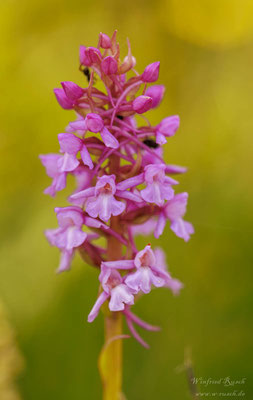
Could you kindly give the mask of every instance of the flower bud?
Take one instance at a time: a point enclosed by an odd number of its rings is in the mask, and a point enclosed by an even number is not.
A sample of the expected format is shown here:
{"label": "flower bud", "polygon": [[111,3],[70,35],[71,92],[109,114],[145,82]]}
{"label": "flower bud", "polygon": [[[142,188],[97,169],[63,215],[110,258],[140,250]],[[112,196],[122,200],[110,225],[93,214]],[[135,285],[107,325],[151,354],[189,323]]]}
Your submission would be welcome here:
{"label": "flower bud", "polygon": [[100,38],[99,36],[100,42],[100,47],[104,49],[109,49],[111,46],[111,40],[108,35],[104,34],[105,33],[100,33]]}
{"label": "flower bud", "polygon": [[122,74],[127,72],[133,68],[134,68],[136,64],[136,60],[134,56],[132,54],[131,50],[131,46],[129,40],[127,40],[128,48],[128,53],[126,57],[124,59],[122,63],[119,68],[119,73]]}
{"label": "flower bud", "polygon": [[120,67],[120,73],[122,74],[127,72],[133,68],[134,68],[136,64],[136,60],[134,56],[130,55],[127,55],[124,59]]}
{"label": "flower bud", "polygon": [[138,114],[142,114],[152,108],[152,105],[153,101],[151,97],[143,95],[142,95],[138,97],[133,101],[133,107],[134,111],[138,113]]}
{"label": "flower bud", "polygon": [[143,82],[147,82],[147,83],[151,82],[155,82],[158,78],[159,74],[160,62],[155,62],[153,63],[148,65],[145,69],[141,77],[142,77]]}
{"label": "flower bud", "polygon": [[88,113],[85,119],[85,121],[87,130],[94,133],[100,132],[103,129],[104,125],[102,118],[97,114],[93,113]]}
{"label": "flower bud", "polygon": [[97,48],[91,47],[86,48],[85,46],[80,46],[80,63],[88,67],[92,66],[94,64],[99,62],[101,58],[101,54],[99,50]]}
{"label": "flower bud", "polygon": [[63,109],[73,109],[73,101],[70,100],[66,95],[64,90],[60,88],[56,88],[55,90],[54,88],[54,93],[58,102]]}
{"label": "flower bud", "polygon": [[64,81],[66,82],[61,82],[61,84],[66,95],[70,100],[74,101],[80,98],[83,94],[83,89],[76,84],[70,81]]}
{"label": "flower bud", "polygon": [[116,74],[118,69],[118,65],[116,60],[111,56],[108,56],[103,59],[101,64],[101,68],[104,74],[107,75]]}
{"label": "flower bud", "polygon": [[156,85],[149,87],[144,94],[152,98],[153,102],[152,104],[152,108],[153,108],[157,107],[160,103],[164,95],[165,89],[166,88],[162,85]]}

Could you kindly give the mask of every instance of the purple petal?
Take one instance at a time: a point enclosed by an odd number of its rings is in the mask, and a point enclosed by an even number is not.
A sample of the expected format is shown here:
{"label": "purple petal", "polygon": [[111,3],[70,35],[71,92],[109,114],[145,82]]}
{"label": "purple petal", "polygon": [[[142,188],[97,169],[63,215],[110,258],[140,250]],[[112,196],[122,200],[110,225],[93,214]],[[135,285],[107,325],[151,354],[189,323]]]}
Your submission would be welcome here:
{"label": "purple petal", "polygon": [[166,184],[173,185],[178,185],[179,183],[179,182],[172,178],[167,176],[164,177],[164,181]]}
{"label": "purple petal", "polygon": [[58,160],[57,165],[58,167],[60,172],[70,172],[74,170],[78,167],[79,163],[75,156],[67,153],[65,153],[63,157]]}
{"label": "purple petal", "polygon": [[156,108],[160,103],[164,95],[165,89],[166,88],[162,85],[153,85],[146,90],[145,94],[153,99],[152,108]]}
{"label": "purple petal", "polygon": [[150,219],[145,222],[145,223],[138,225],[132,225],[131,229],[134,236],[135,235],[150,235],[154,230],[157,224],[155,220],[156,219],[151,218]]}
{"label": "purple petal", "polygon": [[81,119],[83,120],[77,120],[73,122],[70,122],[69,125],[69,131],[86,131],[87,129],[86,123],[85,120]]}
{"label": "purple petal", "polygon": [[157,182],[154,181],[152,184],[148,184],[146,188],[141,191],[141,195],[142,197],[146,202],[158,204],[156,205],[161,206],[164,204],[164,200],[170,200],[174,195],[174,190],[168,185]]}
{"label": "purple petal", "polygon": [[129,319],[131,318],[126,318],[126,321],[130,331],[133,336],[143,347],[148,348],[149,348],[149,346],[140,336],[135,329],[131,320]]}
{"label": "purple petal", "polygon": [[70,201],[78,199],[86,200],[86,198],[91,197],[95,195],[95,187],[92,187],[85,189],[70,196]]}
{"label": "purple petal", "polygon": [[163,212],[159,214],[158,220],[155,228],[154,235],[157,240],[162,234],[164,230],[166,223],[166,218],[163,213]]}
{"label": "purple petal", "polygon": [[85,166],[80,165],[80,166],[77,167],[73,173],[76,179],[77,187],[75,191],[76,193],[90,186],[91,184],[92,177],[91,176],[90,170]]}
{"label": "purple petal", "polygon": [[60,133],[59,135],[58,133],[58,138],[61,152],[66,153],[73,155],[76,155],[80,150],[82,147],[83,143],[81,139],[70,133]]}
{"label": "purple petal", "polygon": [[59,273],[63,272],[70,269],[71,263],[74,253],[73,251],[63,251],[61,254],[60,263],[58,268],[57,271]]}
{"label": "purple petal", "polygon": [[66,173],[62,173],[60,174],[55,178],[53,182],[54,182],[54,186],[56,191],[59,191],[65,188],[66,186]]}
{"label": "purple petal", "polygon": [[154,249],[154,252],[156,260],[156,264],[157,268],[158,268],[166,272],[167,272],[167,270],[166,257],[165,253],[163,249],[159,247],[158,247]]}
{"label": "purple petal", "polygon": [[51,153],[51,154],[40,155],[39,157],[43,166],[46,168],[46,172],[49,177],[54,178],[59,172],[57,164],[58,161],[62,156],[58,154]]}
{"label": "purple petal", "polygon": [[51,186],[50,186],[44,190],[44,193],[49,195],[53,197],[55,196],[56,192],[61,190],[65,188],[66,186],[66,173],[60,173],[62,174],[58,174],[53,180]]}
{"label": "purple petal", "polygon": [[125,190],[129,188],[131,188],[138,185],[143,183],[144,181],[144,174],[142,173],[138,175],[137,176],[126,179],[123,181],[117,184],[117,190]]}
{"label": "purple petal", "polygon": [[106,301],[109,296],[109,295],[104,292],[102,292],[96,301],[91,311],[88,316],[88,322],[92,323],[97,316],[103,303]]}
{"label": "purple petal", "polygon": [[116,195],[119,197],[130,200],[134,202],[135,202],[139,203],[143,201],[141,197],[140,196],[129,191],[116,191]]}
{"label": "purple petal", "polygon": [[86,233],[79,229],[75,227],[71,227],[67,229],[66,242],[66,248],[67,250],[71,250],[74,248],[79,246],[84,242],[87,237],[87,233]]}
{"label": "purple petal", "polygon": [[167,165],[166,166],[166,173],[171,174],[179,174],[187,172],[187,168],[185,167],[175,165],[171,164]]}
{"label": "purple petal", "polygon": [[139,268],[136,272],[130,274],[125,278],[125,282],[128,287],[133,290],[134,293],[138,293],[140,290],[144,293],[148,294],[151,290],[151,285],[152,283],[150,273],[150,269],[147,267],[141,267],[143,268]]}
{"label": "purple petal", "polygon": [[184,286],[179,280],[171,278],[170,280],[167,280],[165,286],[170,289],[171,289],[174,295],[178,295],[180,291]]}
{"label": "purple petal", "polygon": [[56,211],[58,223],[61,228],[66,228],[74,226],[76,226],[79,228],[81,228],[84,222],[83,211],[80,207],[74,206],[70,206],[66,207],[59,207],[55,208],[55,213]]}
{"label": "purple petal", "polygon": [[178,219],[173,221],[170,226],[172,230],[178,237],[183,238],[186,242],[189,241],[190,237],[190,235],[194,233],[194,229],[191,223],[184,221],[184,220],[180,218]]}
{"label": "purple petal", "polygon": [[167,218],[171,220],[175,220],[184,216],[186,209],[188,197],[188,193],[184,192],[179,194],[175,195],[173,199],[167,202],[166,206],[164,207],[164,211]]}
{"label": "purple petal", "polygon": [[158,125],[158,129],[159,133],[164,135],[165,136],[173,136],[176,132],[179,126],[180,120],[178,115],[174,115],[166,118],[162,120],[160,124]]}
{"label": "purple petal", "polygon": [[62,228],[59,228],[55,229],[49,229],[44,232],[47,239],[52,246],[55,246],[60,247],[57,244],[57,239],[59,235],[63,230]]}
{"label": "purple petal", "polygon": [[128,318],[135,323],[144,329],[148,330],[149,331],[160,331],[161,328],[160,327],[151,325],[141,319],[134,314],[129,310],[126,308],[124,312],[124,313],[127,317]]}
{"label": "purple petal", "polygon": [[108,268],[117,269],[127,269],[125,270],[131,269],[135,267],[134,261],[132,260],[119,260],[115,261],[111,261],[103,262],[102,265]]}
{"label": "purple petal", "polygon": [[80,152],[83,163],[89,167],[89,169],[93,169],[93,163],[89,153],[85,145],[83,144],[82,148]]}
{"label": "purple petal", "polygon": [[163,185],[162,183],[160,186],[160,191],[161,199],[164,200],[171,200],[174,196],[174,191],[171,187],[169,183],[168,185],[165,181]]}
{"label": "purple petal", "polygon": [[119,147],[119,143],[117,139],[112,135],[106,127],[105,126],[101,132],[101,136],[105,145],[108,147],[116,149]]}
{"label": "purple petal", "polygon": [[162,133],[158,131],[156,135],[156,143],[157,143],[161,145],[163,145],[167,143],[167,141],[165,137]]}
{"label": "purple petal", "polygon": [[96,228],[100,228],[102,227],[106,229],[109,229],[109,226],[105,225],[107,224],[104,224],[100,221],[96,219],[89,217],[85,217],[85,222],[86,226]]}

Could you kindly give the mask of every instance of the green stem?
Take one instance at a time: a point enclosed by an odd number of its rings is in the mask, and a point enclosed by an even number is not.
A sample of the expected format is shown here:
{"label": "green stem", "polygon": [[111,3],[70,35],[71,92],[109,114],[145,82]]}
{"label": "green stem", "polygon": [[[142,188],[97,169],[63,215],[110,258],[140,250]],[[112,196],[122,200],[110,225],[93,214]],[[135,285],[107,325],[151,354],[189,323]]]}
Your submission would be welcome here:
{"label": "green stem", "polygon": [[103,387],[103,400],[120,400],[121,395],[122,377],[122,339],[117,338],[122,332],[122,317],[121,313],[115,312],[105,317],[105,344],[100,355],[99,362],[99,366]]}
{"label": "green stem", "polygon": [[[122,331],[122,314],[119,312],[110,312],[107,308],[104,312],[105,317],[105,321],[104,325],[105,329],[105,343],[99,358],[99,368],[103,386],[103,400],[120,400],[122,391],[122,337],[121,339]],[[107,255],[109,260],[117,260],[122,258],[122,245],[115,237],[111,236],[108,239]],[[112,217],[110,226],[115,231],[122,234],[121,226],[118,217]],[[110,163],[110,172],[113,173],[119,168],[119,160],[116,156],[111,156]]]}

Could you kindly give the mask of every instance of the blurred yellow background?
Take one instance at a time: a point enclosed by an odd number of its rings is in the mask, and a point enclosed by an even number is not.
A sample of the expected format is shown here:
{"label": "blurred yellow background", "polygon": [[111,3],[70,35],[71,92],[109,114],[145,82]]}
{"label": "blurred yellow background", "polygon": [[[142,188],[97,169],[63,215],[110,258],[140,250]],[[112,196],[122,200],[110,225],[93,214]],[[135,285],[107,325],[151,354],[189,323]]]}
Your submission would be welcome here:
{"label": "blurred yellow background", "polygon": [[[176,136],[170,139],[166,151],[166,161],[190,167],[188,173],[180,179],[180,189],[190,193],[187,220],[192,221],[197,231],[188,244],[176,238],[167,226],[164,236],[159,240],[152,239],[152,244],[164,247],[172,274],[184,282],[185,287],[180,296],[175,298],[165,290],[154,291],[142,299],[136,307],[137,313],[145,319],[164,328],[159,334],[143,334],[152,347],[148,352],[131,339],[125,342],[124,391],[128,400],[171,399],[188,400],[190,396],[185,375],[177,372],[177,366],[183,363],[184,348],[191,347],[196,376],[219,378],[229,376],[234,379],[247,378],[244,390],[246,400],[253,397],[250,350],[252,340],[250,311],[253,305],[251,293],[252,273],[252,164],[253,122],[252,102],[253,84],[253,2],[249,0],[198,0],[118,1],[2,0],[0,6],[1,90],[0,157],[1,190],[0,297],[8,311],[26,366],[19,382],[21,397],[26,400],[62,400],[101,399],[101,390],[97,367],[97,357],[103,341],[103,326],[101,317],[89,326],[85,319],[97,295],[97,273],[76,257],[71,273],[54,275],[58,260],[58,250],[50,248],[43,235],[43,230],[57,226],[53,207],[65,205],[66,191],[52,200],[41,193],[49,183],[37,154],[58,151],[57,135],[73,117],[72,112],[63,111],[56,102],[52,91],[61,81],[70,80],[85,86],[84,76],[78,71],[78,50],[80,44],[96,46],[98,33],[102,31],[110,35],[117,27],[122,50],[126,52],[126,36],[130,39],[139,72],[150,62],[161,60],[159,83],[166,84],[166,95],[160,108],[149,113],[151,121],[156,123],[163,117],[177,113],[181,118],[181,126]],[[140,249],[147,240],[139,238]]]}

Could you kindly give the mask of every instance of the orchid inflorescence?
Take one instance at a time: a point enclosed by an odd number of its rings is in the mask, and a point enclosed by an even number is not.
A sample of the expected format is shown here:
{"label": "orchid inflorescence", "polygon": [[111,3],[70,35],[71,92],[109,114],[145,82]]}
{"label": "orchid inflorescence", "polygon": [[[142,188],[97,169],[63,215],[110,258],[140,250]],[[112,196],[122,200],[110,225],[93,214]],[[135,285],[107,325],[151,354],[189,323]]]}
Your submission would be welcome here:
{"label": "orchid inflorescence", "polygon": [[[99,280],[100,284],[99,295],[88,317],[90,323],[96,318],[103,303],[107,302],[110,312],[123,312],[131,334],[143,345],[148,346],[135,330],[134,323],[148,330],[155,330],[159,328],[148,324],[132,313],[131,308],[140,293],[149,293],[152,287],[169,287],[175,295],[182,287],[181,282],[172,278],[167,269],[163,249],[157,248],[153,251],[149,243],[141,252],[136,249],[135,238],[138,234],[147,235],[153,232],[156,239],[162,234],[167,221],[171,222],[170,227],[177,236],[188,241],[193,231],[192,224],[183,220],[186,209],[188,194],[184,193],[175,194],[173,187],[179,183],[168,175],[184,173],[187,169],[174,165],[167,165],[163,159],[163,145],[167,142],[167,138],[175,134],[179,126],[179,117],[175,115],[165,118],[153,127],[144,116],[142,125],[136,121],[136,114],[141,115],[159,105],[165,92],[164,86],[158,85],[146,86],[158,81],[160,62],[155,62],[148,65],[140,75],[135,69],[136,61],[132,55],[129,41],[127,54],[122,63],[115,31],[111,39],[106,34],[100,33],[97,47],[80,47],[80,69],[88,79],[87,87],[83,88],[72,82],[61,82],[62,87],[53,90],[62,109],[75,110],[78,119],[69,123],[64,133],[58,135],[60,154],[49,154],[39,156],[53,182],[44,192],[52,196],[66,187],[66,179],[69,174],[76,178],[76,188],[69,198],[70,206],[55,209],[60,228],[46,231],[46,236],[51,245],[58,247],[62,253],[58,272],[69,270],[75,250],[78,250],[84,259],[100,270]],[[109,242],[112,238],[122,249],[120,258],[110,259],[107,249],[93,243],[100,237],[105,237]],[[94,87],[99,77],[103,85],[104,91]]]}

